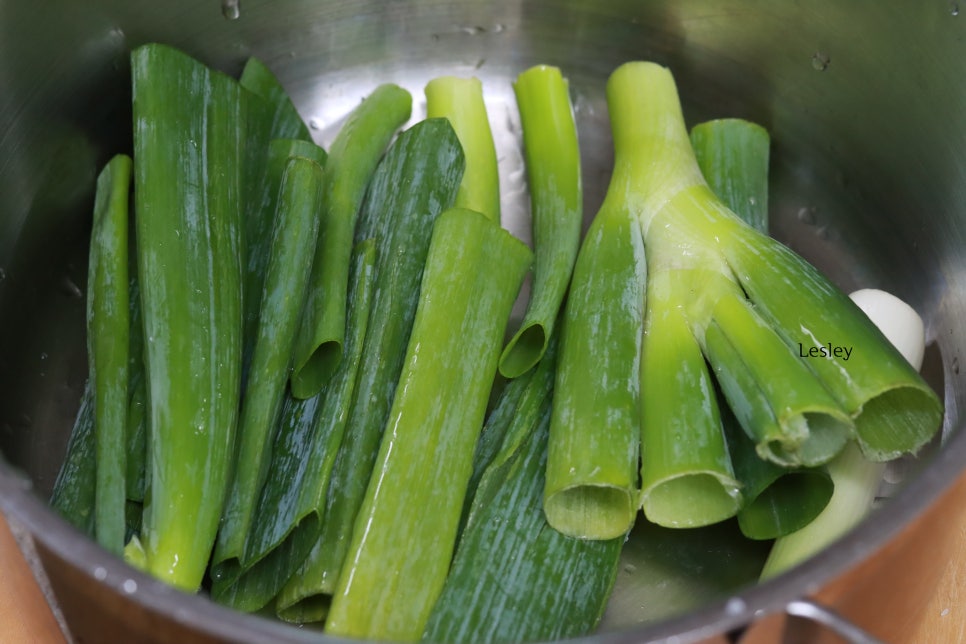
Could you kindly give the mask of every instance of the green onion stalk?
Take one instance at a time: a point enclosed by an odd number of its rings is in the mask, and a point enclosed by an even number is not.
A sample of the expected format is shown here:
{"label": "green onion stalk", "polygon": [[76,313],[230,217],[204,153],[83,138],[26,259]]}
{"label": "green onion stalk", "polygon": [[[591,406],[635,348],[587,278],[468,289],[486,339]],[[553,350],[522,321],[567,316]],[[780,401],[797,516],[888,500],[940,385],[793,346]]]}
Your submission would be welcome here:
{"label": "green onion stalk", "polygon": [[684,123],[674,79],[667,69],[652,63],[633,62],[616,69],[608,83],[608,101],[614,134],[616,162],[633,165],[638,219],[648,253],[647,326],[642,357],[642,475],[644,512],[656,523],[677,526],[702,525],[736,513],[743,502],[726,452],[715,394],[705,361],[709,362],[736,417],[762,457],[784,465],[816,465],[829,461],[855,436],[868,458],[882,461],[917,450],[937,431],[943,413],[938,397],[852,301],[809,264],[785,246],[742,221],[710,191],[700,171]]}
{"label": "green onion stalk", "polygon": [[[884,473],[885,464],[868,460],[855,443],[850,443],[839,455],[828,464],[828,471],[834,484],[834,492],[827,506],[812,522],[798,530],[776,540],[761,573],[761,579],[770,578],[807,559],[855,527],[871,510]],[[877,289],[862,289],[849,295],[885,334],[914,368],[919,369],[922,363],[925,343],[924,326],[921,319],[914,309],[895,296]]]}
{"label": "green onion stalk", "polygon": [[[746,434],[725,402],[719,405],[728,449],[737,479],[740,483],[744,502],[737,514],[738,525],[746,537],[759,540],[772,539],[792,532],[806,525],[822,511],[831,497],[834,486],[826,467],[785,467],[763,458],[757,453],[755,442]],[[739,118],[722,118],[701,123],[692,128],[690,136],[698,164],[710,188],[732,211],[753,227],[765,234],[768,228],[768,189],[770,137],[766,129],[755,123]]]}
{"label": "green onion stalk", "polygon": [[526,70],[518,76],[513,86],[520,114],[531,205],[531,226],[534,255],[531,295],[523,320],[507,344],[501,357],[500,373],[507,378],[514,378],[526,372],[540,360],[546,350],[568,287],[579,247],[583,211],[581,169],[577,132],[567,82],[557,67],[539,65]]}

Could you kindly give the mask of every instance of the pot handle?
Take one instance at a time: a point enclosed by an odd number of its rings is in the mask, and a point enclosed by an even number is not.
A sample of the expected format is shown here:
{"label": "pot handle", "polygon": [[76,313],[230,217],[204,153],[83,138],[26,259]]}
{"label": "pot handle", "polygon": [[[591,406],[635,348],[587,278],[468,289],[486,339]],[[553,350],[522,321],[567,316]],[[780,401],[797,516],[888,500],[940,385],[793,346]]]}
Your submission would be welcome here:
{"label": "pot handle", "polygon": [[785,612],[790,616],[802,618],[821,625],[835,633],[851,644],[885,644],[882,640],[877,638],[833,610],[814,601],[805,599],[798,599],[788,603],[785,607]]}

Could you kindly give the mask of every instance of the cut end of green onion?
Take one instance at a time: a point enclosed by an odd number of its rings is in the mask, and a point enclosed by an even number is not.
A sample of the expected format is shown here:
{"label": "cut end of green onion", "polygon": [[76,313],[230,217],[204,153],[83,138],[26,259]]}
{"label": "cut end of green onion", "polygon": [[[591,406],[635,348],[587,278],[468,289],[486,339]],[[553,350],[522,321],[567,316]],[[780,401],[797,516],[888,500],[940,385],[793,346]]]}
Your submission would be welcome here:
{"label": "cut end of green onion", "polygon": [[658,525],[671,528],[689,528],[710,525],[735,516],[742,504],[739,482],[716,474],[698,472],[675,477],[658,482],[645,491],[642,504],[645,515],[649,521]]}
{"label": "cut end of green onion", "polygon": [[520,328],[513,336],[501,355],[499,366],[500,374],[507,378],[515,378],[527,372],[540,360],[547,348],[548,338],[544,325],[539,323],[533,323]]}
{"label": "cut end of green onion", "polygon": [[625,487],[602,485],[579,485],[561,490],[547,497],[544,503],[544,510],[547,521],[555,530],[567,536],[582,539],[605,540],[625,535],[632,527],[637,510],[637,500]]}
{"label": "cut end of green onion", "polygon": [[913,386],[899,386],[883,393],[866,402],[855,420],[856,428],[863,454],[870,460],[880,462],[891,460],[904,454],[916,452],[932,438],[942,421],[942,407],[932,389]]}
{"label": "cut end of green onion", "polygon": [[783,421],[783,426],[789,430],[781,436],[769,439],[757,446],[757,452],[762,458],[786,467],[804,466],[810,467],[826,463],[841,451],[851,436],[852,424],[847,416],[839,413],[822,411],[814,411],[800,414]]}
{"label": "cut end of green onion", "polygon": [[802,528],[806,525],[825,508],[831,498],[834,487],[831,478],[824,469],[804,469],[787,472],[762,492],[758,497],[746,504],[737,515],[739,526],[743,534],[749,538],[759,540],[773,539],[789,534]]}

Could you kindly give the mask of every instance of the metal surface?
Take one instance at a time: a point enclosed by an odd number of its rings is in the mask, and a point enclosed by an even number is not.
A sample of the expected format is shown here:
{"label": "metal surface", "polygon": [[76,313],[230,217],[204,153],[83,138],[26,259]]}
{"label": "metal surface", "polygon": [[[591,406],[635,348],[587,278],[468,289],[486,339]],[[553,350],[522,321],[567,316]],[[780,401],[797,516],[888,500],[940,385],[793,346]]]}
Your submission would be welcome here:
{"label": "metal surface", "polygon": [[948,404],[943,448],[891,473],[896,497],[855,532],[805,565],[760,586],[698,596],[700,604],[645,624],[613,623],[595,642],[650,641],[676,635],[679,642],[694,641],[733,629],[809,593],[883,546],[940,496],[966,464],[966,440],[958,430],[966,392],[958,368],[966,336],[966,118],[966,18],[950,0],[908,1],[630,0],[447,2],[440,0],[248,0],[223,6],[216,0],[0,1],[0,452],[0,503],[9,516],[34,534],[68,613],[121,628],[140,628],[144,639],[191,641],[310,641],[314,634],[224,610],[202,599],[184,596],[131,570],[79,536],[45,508],[85,376],[83,328],[87,233],[95,173],[108,156],[130,144],[126,52],[146,41],[166,41],[230,73],[237,73],[248,55],[257,55],[276,71],[321,143],[328,142],[346,111],[380,82],[393,81],[413,91],[418,119],[424,83],[440,73],[480,76],[485,86],[500,157],[506,227],[527,239],[525,187],[510,80],[532,63],[559,64],[570,81],[580,131],[587,213],[596,211],[610,174],[610,139],[602,88],[610,71],[629,59],[649,59],[668,65],[677,77],[689,122],[717,116],[743,116],[765,125],[773,135],[773,233],[827,272],[845,290],[863,286],[885,288],[909,302],[923,315],[931,344],[925,368]]}

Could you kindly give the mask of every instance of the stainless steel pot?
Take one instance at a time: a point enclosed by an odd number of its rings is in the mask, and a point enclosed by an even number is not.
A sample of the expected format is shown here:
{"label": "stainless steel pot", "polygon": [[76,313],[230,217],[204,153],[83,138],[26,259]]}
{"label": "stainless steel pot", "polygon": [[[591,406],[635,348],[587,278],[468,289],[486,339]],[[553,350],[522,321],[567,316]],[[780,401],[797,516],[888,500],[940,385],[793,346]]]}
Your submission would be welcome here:
{"label": "stainless steel pot", "polygon": [[[52,514],[44,504],[57,470],[85,376],[83,291],[93,180],[101,162],[130,143],[126,52],[144,41],[165,41],[233,74],[248,55],[257,55],[278,73],[321,143],[326,143],[346,111],[379,82],[392,80],[409,88],[419,103],[425,81],[439,73],[474,74],[484,80],[499,148],[508,228],[526,237],[525,206],[510,79],[534,62],[557,64],[570,79],[580,129],[588,214],[600,203],[609,173],[610,141],[602,87],[610,71],[629,59],[651,59],[668,65],[677,76],[689,121],[720,116],[747,116],[773,132],[773,232],[832,276],[845,289],[872,285],[890,290],[914,305],[926,320],[930,345],[926,369],[948,406],[942,437],[922,458],[891,471],[895,496],[856,531],[808,563],[763,585],[737,588],[642,625],[631,618],[593,637],[596,642],[687,641],[724,637],[755,623],[743,636],[751,642],[768,614],[801,611],[801,598],[818,597],[878,634],[888,634],[889,599],[878,614],[863,614],[863,600],[879,593],[914,608],[916,596],[879,583],[884,570],[927,586],[952,538],[942,526],[942,494],[963,496],[962,486],[954,487],[966,461],[966,439],[958,429],[966,392],[958,368],[966,340],[966,146],[966,20],[955,1],[713,0],[508,0],[488,2],[429,0],[192,0],[0,1],[0,452],[0,505],[10,520],[30,532],[68,623],[81,641],[276,642],[317,641],[317,634],[238,614],[165,587],[107,555]],[[920,559],[902,567],[912,551]]]}

